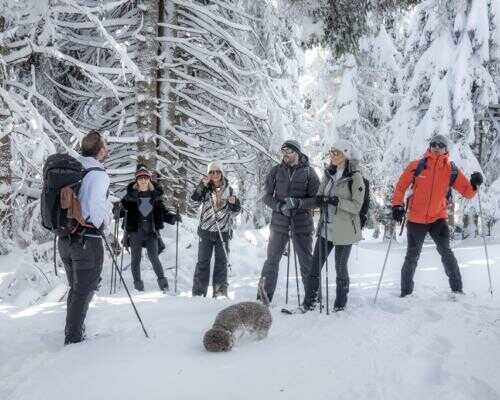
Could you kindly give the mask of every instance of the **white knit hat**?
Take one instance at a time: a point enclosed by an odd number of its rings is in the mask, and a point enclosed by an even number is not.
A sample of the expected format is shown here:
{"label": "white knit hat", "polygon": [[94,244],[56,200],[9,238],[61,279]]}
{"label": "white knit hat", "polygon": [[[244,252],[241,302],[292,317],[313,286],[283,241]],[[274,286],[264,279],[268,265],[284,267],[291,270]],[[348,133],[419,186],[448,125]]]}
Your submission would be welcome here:
{"label": "white knit hat", "polygon": [[209,173],[211,171],[221,171],[222,175],[224,175],[224,169],[223,164],[222,162],[218,160],[213,160],[215,161],[210,162],[207,167],[207,173]]}
{"label": "white knit hat", "polygon": [[330,149],[334,149],[342,151],[345,157],[350,160],[360,160],[361,158],[361,153],[356,149],[354,147],[349,141],[343,139],[339,139],[334,142],[330,147]]}

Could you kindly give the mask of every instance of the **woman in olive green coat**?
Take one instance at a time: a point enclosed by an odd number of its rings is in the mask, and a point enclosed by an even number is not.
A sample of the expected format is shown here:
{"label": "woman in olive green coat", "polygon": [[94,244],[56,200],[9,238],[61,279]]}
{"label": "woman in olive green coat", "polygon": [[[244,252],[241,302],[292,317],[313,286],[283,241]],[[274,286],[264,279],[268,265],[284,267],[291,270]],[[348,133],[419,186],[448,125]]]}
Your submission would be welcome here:
{"label": "woman in olive green coat", "polygon": [[[335,246],[336,296],[334,306],[334,311],[340,311],[345,308],[349,286],[348,261],[352,245],[361,239],[361,226],[359,213],[363,203],[365,188],[363,178],[359,169],[359,155],[350,142],[343,140],[339,140],[331,146],[329,153],[330,157],[330,164],[326,170],[319,189],[317,199],[317,205],[322,211],[313,257],[312,268],[307,281],[305,298],[303,304],[303,311],[314,309],[318,298],[319,280],[321,271],[326,259]],[[324,224],[326,218],[326,233]]]}

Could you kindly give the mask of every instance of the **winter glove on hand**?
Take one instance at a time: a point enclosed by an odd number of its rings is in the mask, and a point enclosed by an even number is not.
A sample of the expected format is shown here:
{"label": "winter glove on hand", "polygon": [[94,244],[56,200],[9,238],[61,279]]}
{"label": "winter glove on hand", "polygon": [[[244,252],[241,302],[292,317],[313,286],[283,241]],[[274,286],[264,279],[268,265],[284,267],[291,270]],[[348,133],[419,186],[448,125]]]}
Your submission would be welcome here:
{"label": "winter glove on hand", "polygon": [[280,202],[280,212],[284,215],[288,217],[291,217],[291,210],[288,208],[287,207],[286,203],[282,202],[281,204]]}
{"label": "winter glove on hand", "polygon": [[275,205],[273,209],[273,211],[275,211],[279,213],[281,213],[281,207],[285,204],[284,202],[280,202],[278,201]]}
{"label": "winter glove on hand", "polygon": [[327,203],[332,205],[334,206],[338,206],[339,202],[339,198],[336,196],[332,196],[334,197],[327,197]]}
{"label": "winter glove on hand", "polygon": [[300,199],[295,198],[291,197],[287,197],[286,199],[285,197],[285,205],[286,209],[290,210],[294,210],[298,208],[300,204]]}
{"label": "winter glove on hand", "polygon": [[174,218],[175,222],[177,222],[182,223],[182,219],[181,215],[176,213],[175,215],[174,213]]}
{"label": "winter glove on hand", "polygon": [[326,202],[327,197],[321,195],[317,195],[319,196],[316,196],[316,200],[319,205],[321,206],[327,203]]}
{"label": "winter glove on hand", "polygon": [[405,213],[405,208],[399,205],[397,206],[393,206],[392,209],[392,219],[399,223],[402,223]]}
{"label": "winter glove on hand", "polygon": [[470,178],[470,182],[474,189],[475,191],[483,182],[483,177],[481,173],[479,172],[473,172]]}

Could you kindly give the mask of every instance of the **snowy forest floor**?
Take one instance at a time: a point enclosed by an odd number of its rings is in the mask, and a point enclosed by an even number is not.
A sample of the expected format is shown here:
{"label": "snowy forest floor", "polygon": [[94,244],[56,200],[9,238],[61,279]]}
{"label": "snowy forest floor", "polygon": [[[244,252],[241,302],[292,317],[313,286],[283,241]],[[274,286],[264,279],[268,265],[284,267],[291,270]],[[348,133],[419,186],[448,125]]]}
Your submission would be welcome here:
{"label": "snowy forest floor", "polygon": [[[268,338],[258,343],[244,337],[230,353],[210,354],[203,349],[202,338],[219,310],[234,302],[254,299],[260,271],[265,258],[267,230],[238,230],[231,244],[233,270],[230,279],[230,300],[189,297],[197,250],[194,221],[189,221],[181,228],[179,289],[180,295],[176,297],[159,292],[149,262],[143,261],[143,275],[146,285],[146,293],[132,293],[152,338],[145,339],[123,289],[117,295],[109,295],[109,260],[105,263],[102,287],[91,306],[86,323],[89,339],[84,343],[63,347],[65,303],[53,301],[65,292],[62,284],[35,306],[22,306],[0,301],[0,399],[7,400],[179,399],[308,399],[478,399],[485,400],[500,399],[500,291],[493,298],[489,295],[484,249],[480,239],[472,239],[455,243],[455,252],[461,267],[466,295],[451,302],[446,278],[433,242],[426,242],[417,270],[415,292],[409,298],[399,299],[399,274],[405,251],[405,243],[395,243],[392,249],[378,302],[374,306],[373,299],[387,244],[368,239],[352,250],[350,262],[351,288],[347,311],[328,316],[314,312],[290,317],[279,312],[285,304],[286,257],[282,259],[278,289],[272,309],[273,324]],[[166,268],[173,266],[175,250],[175,230],[170,227],[163,231],[168,250],[160,256]],[[490,240],[489,245],[494,284],[499,289],[500,243]],[[15,254],[0,259],[0,282],[11,274],[17,264]],[[330,262],[330,294],[334,294],[335,275],[332,256]],[[296,304],[295,280],[292,274],[290,299],[292,305]],[[123,274],[131,287],[130,269]],[[170,269],[167,274],[173,287],[173,273]]]}

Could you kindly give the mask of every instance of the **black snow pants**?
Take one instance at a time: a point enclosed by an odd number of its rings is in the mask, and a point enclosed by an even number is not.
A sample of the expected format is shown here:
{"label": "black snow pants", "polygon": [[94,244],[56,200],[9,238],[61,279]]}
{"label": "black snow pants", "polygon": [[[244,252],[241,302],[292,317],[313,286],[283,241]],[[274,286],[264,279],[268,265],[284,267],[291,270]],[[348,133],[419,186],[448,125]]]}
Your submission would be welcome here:
{"label": "black snow pants", "polygon": [[69,287],[67,298],[67,310],[65,332],[65,344],[81,342],[84,338],[84,322],[90,302],[99,283],[102,270],[104,253],[102,239],[95,237],[70,237],[59,238],[58,246],[60,256],[64,264]]}
{"label": "black snow pants", "polygon": [[152,265],[154,271],[157,277],[159,286],[161,290],[168,289],[168,283],[161,263],[159,259],[158,250],[158,232],[146,233],[141,230],[134,232],[129,232],[129,237],[131,253],[131,269],[133,277],[135,283],[142,281],[140,267],[142,255],[142,248],[145,247],[147,252],[148,257]]}
{"label": "black snow pants", "polygon": [[327,258],[333,249],[335,247],[336,292],[336,297],[334,305],[335,308],[341,308],[345,307],[349,290],[349,286],[348,261],[352,247],[352,245],[338,245],[334,246],[331,241],[326,241],[323,237],[319,236],[316,241],[313,255],[312,268],[307,280],[305,295],[303,306],[309,309],[313,308],[318,300],[318,294],[321,272]]}
{"label": "black snow pants", "polygon": [[450,247],[450,232],[446,219],[439,219],[430,224],[421,224],[410,222],[407,225],[407,237],[408,244],[407,251],[401,274],[401,296],[405,296],[412,293],[414,287],[414,283],[413,279],[426,234],[429,233],[436,245],[437,250],[441,257],[445,272],[448,277],[450,287],[452,291],[462,291],[462,280],[457,261]]}
{"label": "black snow pants", "polygon": [[[267,258],[264,264],[261,274],[261,278],[265,278],[265,290],[270,302],[273,298],[277,283],[279,270],[279,265],[285,249],[290,238],[290,234],[281,232],[271,229],[267,251]],[[311,268],[312,258],[312,243],[313,237],[312,233],[293,233],[292,240],[294,251],[297,255],[299,261],[302,280],[304,286]],[[294,254],[289,254],[288,257],[294,257]]]}
{"label": "black snow pants", "polygon": [[215,251],[215,256],[212,280],[213,293],[213,297],[219,295],[223,295],[227,296],[228,281],[227,280],[227,259],[223,245],[229,254],[229,248],[228,241],[222,241],[218,233],[212,234],[201,235],[199,240],[198,259],[194,272],[192,294],[194,296],[206,296],[210,278],[210,267],[212,255]]}

